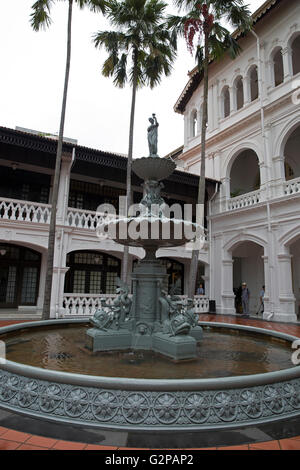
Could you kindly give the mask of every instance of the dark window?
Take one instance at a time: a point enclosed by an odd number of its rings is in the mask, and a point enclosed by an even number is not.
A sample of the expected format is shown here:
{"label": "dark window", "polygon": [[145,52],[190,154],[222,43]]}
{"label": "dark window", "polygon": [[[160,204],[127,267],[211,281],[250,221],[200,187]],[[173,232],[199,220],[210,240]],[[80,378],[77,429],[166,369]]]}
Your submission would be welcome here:
{"label": "dark window", "polygon": [[274,55],[273,59],[274,65],[274,83],[275,87],[283,83],[284,77],[283,57],[282,56],[282,49],[279,49]]}
{"label": "dark window", "polygon": [[229,89],[230,88],[226,87],[223,92],[223,110],[224,118],[228,117],[230,114],[230,94]]}
{"label": "dark window", "polygon": [[41,257],[40,253],[34,251],[26,248],[0,243],[0,308],[15,308],[21,305],[36,305],[38,292]]}
{"label": "dark window", "polygon": [[48,203],[49,198],[50,180],[50,176],[45,174],[31,172],[14,168],[2,166],[0,168],[1,175],[0,186],[0,196],[7,198],[44,203]]}
{"label": "dark window", "polygon": [[71,179],[70,186],[69,199],[68,206],[74,208],[81,209],[85,210],[96,211],[99,205],[105,203],[112,204],[118,213],[119,207],[119,196],[125,196],[126,192],[125,189],[111,187],[99,184],[91,183],[84,182]]}
{"label": "dark window", "polygon": [[293,75],[300,73],[300,35],[296,37],[296,38],[293,42],[291,47],[292,49],[292,57],[293,71]]}
{"label": "dark window", "polygon": [[241,109],[244,105],[244,95],[243,84],[243,80],[241,77],[237,79],[236,84],[236,102],[237,110]]}
{"label": "dark window", "polygon": [[253,101],[257,99],[259,95],[258,80],[258,73],[256,65],[255,67],[252,67],[250,73],[250,87],[251,101]]}
{"label": "dark window", "polygon": [[107,254],[91,251],[82,251],[78,252],[73,252],[67,255],[67,265],[70,268],[66,275],[65,288],[65,292],[72,293],[101,294],[114,294],[116,290],[116,278],[120,276],[121,266],[121,261]]}

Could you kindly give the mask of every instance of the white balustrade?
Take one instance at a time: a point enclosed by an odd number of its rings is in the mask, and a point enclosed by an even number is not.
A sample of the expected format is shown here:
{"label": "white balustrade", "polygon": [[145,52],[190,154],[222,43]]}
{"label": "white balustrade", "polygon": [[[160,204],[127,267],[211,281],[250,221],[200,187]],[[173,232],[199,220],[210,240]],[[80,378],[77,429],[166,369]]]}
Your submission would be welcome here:
{"label": "white balustrade", "polygon": [[105,221],[112,220],[116,218],[117,216],[113,214],[104,214],[93,211],[90,211],[73,208],[68,208],[66,223],[66,225],[80,229],[87,229],[96,230],[97,226],[102,224]]}
{"label": "white balustrade", "polygon": [[208,313],[209,311],[209,297],[198,295],[200,296],[194,296],[194,305],[196,313]]}
{"label": "white balustrade", "polygon": [[233,198],[229,199],[227,203],[227,210],[230,210],[228,211],[249,207],[255,205],[261,202],[262,198],[261,191],[260,190],[249,193]]}
{"label": "white balustrade", "polygon": [[[65,316],[93,316],[97,309],[101,307],[101,300],[104,299],[108,305],[112,305],[113,301],[118,296],[115,294],[95,294],[65,293],[63,297],[63,307],[65,311]],[[196,313],[207,313],[209,310],[209,298],[205,296],[194,296],[194,304]],[[187,299],[187,295],[180,296],[180,298],[186,303]]]}
{"label": "white balustrade", "polygon": [[298,194],[300,193],[300,178],[297,178],[286,182],[285,184],[284,191],[285,195],[289,195]]}
{"label": "white balustrade", "polygon": [[39,223],[48,224],[50,223],[51,209],[51,205],[41,203],[4,198],[0,197],[0,219],[4,220],[21,221]]}
{"label": "white balustrade", "polygon": [[99,297],[99,294],[91,294],[69,293],[65,293],[63,297],[63,306],[65,310],[65,315],[84,316],[93,316],[97,309],[101,307],[101,300],[104,299],[108,305],[111,305],[116,297],[116,294],[101,294]]}

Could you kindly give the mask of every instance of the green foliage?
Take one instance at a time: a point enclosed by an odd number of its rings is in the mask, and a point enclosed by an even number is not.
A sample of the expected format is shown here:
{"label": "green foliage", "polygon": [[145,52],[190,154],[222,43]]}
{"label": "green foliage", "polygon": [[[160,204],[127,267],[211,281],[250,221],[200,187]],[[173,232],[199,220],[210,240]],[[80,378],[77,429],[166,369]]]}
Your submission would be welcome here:
{"label": "green foliage", "polygon": [[[52,21],[50,15],[52,7],[56,0],[37,0],[32,6],[32,12],[30,16],[30,21],[32,28],[36,31],[47,28],[51,25]],[[96,12],[100,11],[105,14],[105,10],[106,0],[71,0],[75,2],[80,8],[88,7],[91,11]],[[70,0],[64,0],[69,2]]]}
{"label": "green foliage", "polygon": [[148,86],[153,87],[159,84],[163,75],[170,75],[172,68],[172,63],[175,57],[176,45],[176,35],[169,32],[165,25],[164,11],[167,5],[159,0],[111,0],[107,5],[106,13],[111,23],[116,29],[111,31],[98,31],[94,37],[94,43],[96,47],[103,47],[109,55],[102,66],[102,74],[107,77],[112,76],[114,84],[122,89],[128,81],[132,86],[134,79],[137,87]]}
{"label": "green foliage", "polygon": [[233,59],[242,51],[238,42],[222,24],[225,22],[231,25],[242,33],[247,32],[251,27],[252,23],[251,14],[248,6],[244,5],[244,0],[174,0],[175,5],[186,13],[182,16],[168,15],[167,24],[170,29],[178,35],[182,36],[186,35],[186,29],[189,22],[195,21],[199,21],[199,34],[195,36],[198,40],[195,56],[199,71],[203,70],[204,50],[204,38],[205,22],[201,13],[203,6],[207,6],[209,14],[213,15],[213,22],[209,32],[208,42],[209,60],[220,60],[226,52]]}

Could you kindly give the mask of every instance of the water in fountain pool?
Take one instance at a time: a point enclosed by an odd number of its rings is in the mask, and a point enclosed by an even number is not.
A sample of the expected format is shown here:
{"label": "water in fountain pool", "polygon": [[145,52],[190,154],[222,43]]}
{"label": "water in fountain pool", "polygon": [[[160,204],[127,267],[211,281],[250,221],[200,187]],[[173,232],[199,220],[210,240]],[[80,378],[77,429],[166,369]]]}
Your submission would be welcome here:
{"label": "water in fountain pool", "polygon": [[7,359],[16,362],[46,369],[90,375],[113,377],[124,377],[150,379],[190,379],[215,378],[265,373],[278,370],[292,368],[290,342],[260,334],[216,328],[204,328],[203,340],[198,346],[198,358],[192,361],[175,363],[150,351],[130,351],[99,353],[93,353],[86,348],[86,331],[90,326],[87,324],[25,329],[21,333],[17,332],[10,332],[0,339],[5,340],[7,349]]}

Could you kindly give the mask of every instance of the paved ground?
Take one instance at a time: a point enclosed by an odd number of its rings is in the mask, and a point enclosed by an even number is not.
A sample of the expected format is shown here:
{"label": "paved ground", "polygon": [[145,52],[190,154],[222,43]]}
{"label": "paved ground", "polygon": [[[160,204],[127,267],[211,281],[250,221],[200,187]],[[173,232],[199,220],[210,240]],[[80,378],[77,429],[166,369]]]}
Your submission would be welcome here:
{"label": "paved ground", "polygon": [[[122,450],[126,449],[131,450],[135,448],[130,448],[94,445],[82,443],[67,441],[39,436],[17,431],[0,426],[0,450],[94,450]],[[243,319],[238,317],[234,317],[215,315],[208,315],[204,314],[200,316],[200,321],[214,321],[253,326],[279,331],[299,337],[300,337],[300,326],[292,324],[276,323],[262,321],[258,319]],[[266,442],[236,446],[224,447],[214,447],[198,450],[300,450],[300,435],[292,438]],[[0,321],[0,326],[3,326],[14,323],[20,323],[15,321]]]}

